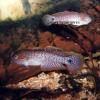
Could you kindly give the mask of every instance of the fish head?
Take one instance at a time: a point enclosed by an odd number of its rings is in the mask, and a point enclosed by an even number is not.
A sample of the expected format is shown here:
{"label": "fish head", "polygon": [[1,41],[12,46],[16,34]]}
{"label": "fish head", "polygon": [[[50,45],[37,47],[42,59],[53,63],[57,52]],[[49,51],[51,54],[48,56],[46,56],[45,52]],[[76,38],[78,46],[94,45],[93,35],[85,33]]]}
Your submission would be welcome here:
{"label": "fish head", "polygon": [[55,17],[53,16],[48,14],[48,15],[43,16],[42,20],[45,25],[48,26],[52,25],[55,21]]}
{"label": "fish head", "polygon": [[72,55],[67,57],[67,61],[66,61],[67,63],[67,67],[70,73],[71,72],[76,72],[79,68],[80,70],[80,66],[81,68],[83,64],[83,60],[82,57],[76,55]]}
{"label": "fish head", "polygon": [[27,66],[27,62],[29,58],[28,52],[26,51],[20,50],[22,51],[18,51],[11,56],[11,61],[14,63],[19,64],[17,65],[22,65]]}
{"label": "fish head", "polygon": [[92,20],[90,16],[86,14],[81,14],[80,16],[80,20],[83,25],[85,25],[89,24]]}

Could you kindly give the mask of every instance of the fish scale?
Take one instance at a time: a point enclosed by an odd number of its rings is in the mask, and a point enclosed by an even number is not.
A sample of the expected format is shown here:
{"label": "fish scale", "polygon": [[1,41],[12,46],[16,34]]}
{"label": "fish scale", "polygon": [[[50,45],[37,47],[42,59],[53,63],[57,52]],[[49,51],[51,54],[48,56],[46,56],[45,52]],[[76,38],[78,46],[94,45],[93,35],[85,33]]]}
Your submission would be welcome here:
{"label": "fish scale", "polygon": [[44,15],[42,19],[44,24],[47,26],[49,26],[53,24],[60,24],[69,25],[73,25],[78,26],[85,25],[89,24],[92,20],[90,16],[89,15],[85,13],[81,13],[72,11],[63,11],[65,12],[60,12],[50,15],[48,14]]}
{"label": "fish scale", "polygon": [[75,71],[81,67],[83,63],[83,61],[80,55],[78,54],[71,53],[67,52],[69,53],[64,52],[61,50],[59,50],[55,48],[42,48],[44,49],[39,48],[38,49],[28,50],[24,50],[18,51],[11,57],[13,62],[19,65],[20,65],[24,66],[28,68],[30,66],[41,66],[41,70],[44,71],[59,70],[66,70]]}

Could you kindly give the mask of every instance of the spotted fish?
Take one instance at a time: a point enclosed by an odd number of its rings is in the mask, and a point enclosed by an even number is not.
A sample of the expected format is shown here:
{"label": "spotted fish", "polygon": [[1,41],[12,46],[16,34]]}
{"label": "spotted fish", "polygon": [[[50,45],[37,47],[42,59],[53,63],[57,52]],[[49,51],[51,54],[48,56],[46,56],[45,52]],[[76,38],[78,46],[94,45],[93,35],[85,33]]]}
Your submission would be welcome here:
{"label": "spotted fish", "polygon": [[69,11],[63,11],[65,12],[60,12],[50,15],[49,14],[45,15],[44,15],[42,19],[44,24],[47,26],[49,26],[53,24],[58,24],[71,25],[80,26],[89,24],[92,20],[90,16],[88,14],[84,13],[80,13],[72,11],[71,12]]}
{"label": "spotted fish", "polygon": [[82,65],[83,64],[82,57],[78,54],[63,52],[63,51],[57,48],[51,47],[48,47],[44,48],[35,48],[31,50],[21,50],[17,51],[14,55],[12,55],[11,59],[13,60],[11,61],[19,65],[21,65],[27,67],[31,66],[35,67],[33,66],[39,66],[41,67],[41,71],[45,71],[60,70],[69,70],[67,71],[74,73],[72,72],[76,72],[76,70],[78,70]]}

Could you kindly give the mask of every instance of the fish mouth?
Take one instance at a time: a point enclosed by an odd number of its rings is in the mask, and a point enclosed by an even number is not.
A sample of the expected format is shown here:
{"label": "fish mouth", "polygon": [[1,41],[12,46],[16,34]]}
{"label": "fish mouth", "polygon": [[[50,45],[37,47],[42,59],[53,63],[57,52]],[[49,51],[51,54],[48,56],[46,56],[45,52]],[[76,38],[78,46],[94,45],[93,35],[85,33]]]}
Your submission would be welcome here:
{"label": "fish mouth", "polygon": [[53,21],[54,17],[48,14],[46,16],[45,14],[42,18],[42,22],[43,20],[44,25],[49,26],[53,24]]}
{"label": "fish mouth", "polygon": [[11,63],[16,63],[17,65],[18,60],[17,51],[13,52],[12,52],[10,56],[10,59]]}
{"label": "fish mouth", "polygon": [[10,55],[10,59],[11,63],[15,61],[14,59],[15,53],[16,52],[12,52]]}

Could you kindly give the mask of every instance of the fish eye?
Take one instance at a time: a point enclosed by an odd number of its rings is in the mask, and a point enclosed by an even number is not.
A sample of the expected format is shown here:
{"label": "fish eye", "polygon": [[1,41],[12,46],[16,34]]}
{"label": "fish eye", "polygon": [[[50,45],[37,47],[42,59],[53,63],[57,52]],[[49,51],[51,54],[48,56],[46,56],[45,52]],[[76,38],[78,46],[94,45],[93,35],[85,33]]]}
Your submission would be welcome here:
{"label": "fish eye", "polygon": [[18,55],[14,55],[16,56],[13,58],[18,59]]}
{"label": "fish eye", "polygon": [[73,60],[72,62],[72,59],[68,59],[68,63],[72,64]]}
{"label": "fish eye", "polygon": [[54,18],[51,19],[54,20]]}

